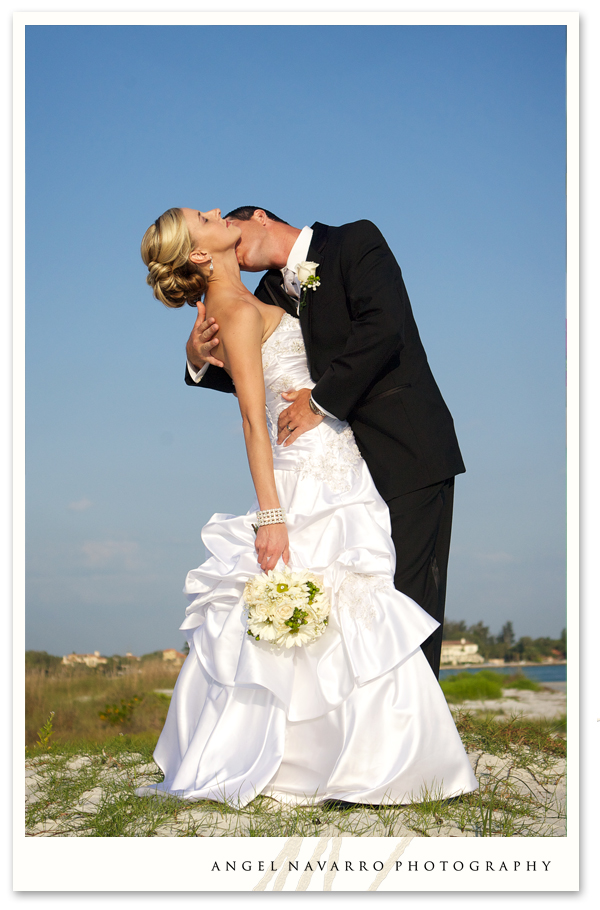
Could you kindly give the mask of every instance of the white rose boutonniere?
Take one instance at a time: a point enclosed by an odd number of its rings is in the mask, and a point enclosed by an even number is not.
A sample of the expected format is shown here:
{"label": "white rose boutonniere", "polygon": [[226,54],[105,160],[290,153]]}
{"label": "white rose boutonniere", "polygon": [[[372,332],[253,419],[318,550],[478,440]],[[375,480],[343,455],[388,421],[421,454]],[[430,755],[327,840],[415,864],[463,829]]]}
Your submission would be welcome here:
{"label": "white rose boutonniere", "polygon": [[302,290],[299,306],[301,310],[306,304],[308,289],[315,290],[320,286],[320,280],[316,273],[319,263],[306,261],[296,265],[296,270]]}

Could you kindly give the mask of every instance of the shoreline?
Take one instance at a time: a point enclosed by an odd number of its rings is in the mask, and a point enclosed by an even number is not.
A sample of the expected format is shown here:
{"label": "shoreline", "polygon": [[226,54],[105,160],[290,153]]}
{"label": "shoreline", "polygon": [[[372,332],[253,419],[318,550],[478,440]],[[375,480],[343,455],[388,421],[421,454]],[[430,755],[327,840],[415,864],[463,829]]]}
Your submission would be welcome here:
{"label": "shoreline", "polygon": [[543,667],[562,666],[567,664],[567,660],[561,661],[556,661],[548,662],[513,662],[500,664],[487,662],[481,663],[440,664],[440,670],[455,669],[496,669],[500,670],[524,667]]}

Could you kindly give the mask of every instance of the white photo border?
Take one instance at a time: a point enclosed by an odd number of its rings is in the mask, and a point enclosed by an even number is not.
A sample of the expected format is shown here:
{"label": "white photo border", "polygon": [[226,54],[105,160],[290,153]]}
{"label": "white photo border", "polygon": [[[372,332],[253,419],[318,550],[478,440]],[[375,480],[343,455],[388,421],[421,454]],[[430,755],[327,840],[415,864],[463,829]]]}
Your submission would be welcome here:
{"label": "white photo border", "polygon": [[[285,855],[285,838],[125,839],[25,838],[23,822],[22,744],[24,693],[22,658],[24,647],[24,357],[25,321],[24,281],[16,280],[14,319],[14,474],[15,486],[14,591],[15,601],[14,640],[15,693],[14,724],[14,889],[27,892],[88,892],[92,891],[157,892],[221,891],[240,892],[259,890],[266,873],[258,867]],[[579,485],[578,286],[579,233],[578,183],[579,179],[578,117],[579,17],[576,12],[263,12],[215,12],[20,12],[14,14],[14,274],[17,279],[24,274],[24,212],[25,184],[24,127],[24,38],[26,25],[405,25],[565,25],[567,29],[567,76],[569,189],[567,198],[568,262],[567,286],[569,327],[567,407],[569,458],[567,503],[568,549],[568,636],[570,645],[578,640]],[[519,891],[569,892],[578,890],[579,806],[578,779],[578,666],[572,651],[567,673],[569,700],[569,743],[568,835],[563,838],[497,838],[492,840],[445,838],[342,838],[337,846],[330,842],[325,852],[339,849],[341,859],[353,865],[351,871],[340,871],[331,882],[331,890],[349,892],[374,890],[385,891]],[[319,839],[304,838],[299,848],[302,861],[311,858]],[[296,890],[300,877],[291,871],[281,882],[281,891]],[[314,875],[306,890],[325,890],[323,876]],[[210,872],[216,862],[221,869],[229,861],[237,860],[235,872]],[[353,871],[361,860],[370,866],[366,872]],[[277,880],[275,873],[263,888],[272,891]],[[486,862],[509,868],[483,871]],[[378,864],[393,864],[382,878]],[[527,862],[537,864],[536,868],[522,869]],[[242,869],[243,861],[251,862],[251,869]],[[465,868],[470,862],[479,868]]]}

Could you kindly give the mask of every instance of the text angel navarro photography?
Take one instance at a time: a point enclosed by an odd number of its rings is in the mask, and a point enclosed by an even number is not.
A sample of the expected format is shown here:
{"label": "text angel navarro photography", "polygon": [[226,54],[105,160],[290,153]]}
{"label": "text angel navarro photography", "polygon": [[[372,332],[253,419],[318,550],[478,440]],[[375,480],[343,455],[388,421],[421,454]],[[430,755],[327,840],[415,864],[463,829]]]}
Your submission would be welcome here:
{"label": "text angel navarro photography", "polygon": [[[274,860],[214,861],[210,872],[232,872],[241,871],[278,872],[282,868],[288,872],[381,872],[386,864],[382,859],[377,861],[349,860],[329,861],[325,859],[302,862],[298,860],[286,860],[278,866]],[[404,872],[429,872],[433,871],[476,872],[549,872],[551,860],[489,860],[475,859],[470,861],[430,860],[397,860],[389,871]]]}

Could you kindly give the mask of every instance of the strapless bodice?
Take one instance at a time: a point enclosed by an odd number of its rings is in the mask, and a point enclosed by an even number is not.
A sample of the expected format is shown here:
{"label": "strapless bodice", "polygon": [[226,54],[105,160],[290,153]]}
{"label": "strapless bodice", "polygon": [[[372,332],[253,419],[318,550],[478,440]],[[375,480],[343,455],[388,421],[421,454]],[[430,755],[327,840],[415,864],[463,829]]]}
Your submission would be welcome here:
{"label": "strapless bodice", "polygon": [[326,418],[314,429],[300,436],[288,447],[276,445],[279,414],[291,404],[280,396],[289,389],[314,388],[315,384],[311,379],[299,320],[285,313],[276,329],[262,346],[262,360],[265,386],[267,421],[273,449],[274,466],[276,470],[294,471],[304,477],[312,476],[320,482],[325,482],[333,492],[340,493],[349,490],[356,476],[361,456],[348,423],[334,418]]}

